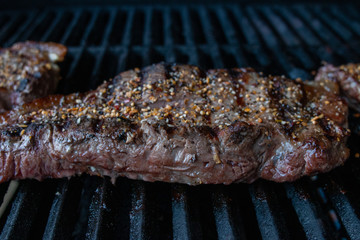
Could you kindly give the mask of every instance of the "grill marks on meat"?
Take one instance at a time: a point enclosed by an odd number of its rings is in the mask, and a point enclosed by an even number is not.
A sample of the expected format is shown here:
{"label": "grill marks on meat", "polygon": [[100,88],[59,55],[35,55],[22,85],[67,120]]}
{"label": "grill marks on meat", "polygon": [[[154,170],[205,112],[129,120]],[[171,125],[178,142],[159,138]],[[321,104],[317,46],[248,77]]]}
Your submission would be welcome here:
{"label": "grill marks on meat", "polygon": [[63,60],[67,50],[65,46],[55,43],[27,42],[14,44],[11,48],[0,49],[0,103],[1,111],[12,109],[13,107],[33,100],[37,98],[42,97],[54,92],[60,79],[59,68],[56,62],[64,61]]}
{"label": "grill marks on meat", "polygon": [[[360,112],[360,64],[349,63],[349,64],[336,67],[330,64],[327,64],[319,69],[318,73],[315,80],[319,81],[323,81],[327,82],[327,85],[332,84],[339,84],[342,92],[343,92],[350,107]],[[336,90],[339,91],[339,89]]]}
{"label": "grill marks on meat", "polygon": [[299,82],[276,76],[263,76],[248,68],[210,70],[205,72],[194,66],[159,63],[142,69],[126,71],[88,93],[63,96],[57,95],[38,100],[2,115],[0,127],[0,181],[27,178],[65,177],[86,172],[93,175],[122,176],[149,181],[179,182],[194,185],[204,183],[254,182],[258,177],[279,182],[295,180],[302,176],[328,171],[344,162],[350,153],[345,144],[349,132],[347,128],[347,106],[333,91],[319,82]]}

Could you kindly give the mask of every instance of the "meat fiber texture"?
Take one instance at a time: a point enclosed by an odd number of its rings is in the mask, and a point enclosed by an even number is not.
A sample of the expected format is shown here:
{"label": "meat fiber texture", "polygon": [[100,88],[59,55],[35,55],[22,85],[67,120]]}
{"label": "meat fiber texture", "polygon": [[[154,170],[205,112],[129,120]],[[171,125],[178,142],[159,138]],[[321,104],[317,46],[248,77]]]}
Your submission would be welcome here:
{"label": "meat fiber texture", "polygon": [[60,79],[60,70],[56,62],[63,61],[67,51],[66,47],[60,44],[49,42],[30,42],[16,43],[12,47],[0,49],[0,112],[11,109],[16,106],[29,102],[37,98],[46,96],[55,92],[58,83]]}
{"label": "meat fiber texture", "polygon": [[34,101],[0,116],[0,182],[16,179],[32,178],[39,179],[68,177],[84,173],[115,178],[119,176],[150,181],[178,182],[191,185],[242,182],[250,183],[260,178],[278,182],[293,181],[303,176],[326,172],[344,163],[350,154],[345,142],[350,132],[347,128],[348,106],[338,95],[334,85],[327,86],[323,81],[301,82],[277,76],[264,76],[249,68],[219,69],[204,71],[195,66],[160,63],[141,69],[129,70],[104,83],[95,90],[81,94],[77,93],[65,96],[56,95]]}

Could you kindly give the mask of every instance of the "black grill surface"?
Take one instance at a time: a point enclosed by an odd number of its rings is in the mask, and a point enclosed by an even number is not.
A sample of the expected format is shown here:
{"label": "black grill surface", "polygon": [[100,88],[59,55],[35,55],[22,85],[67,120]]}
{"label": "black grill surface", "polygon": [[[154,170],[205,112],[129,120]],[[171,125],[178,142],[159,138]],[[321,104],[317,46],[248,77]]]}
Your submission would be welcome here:
{"label": "black grill surface", "polygon": [[[350,62],[360,62],[360,23],[359,6],[351,3],[307,4],[291,5],[245,4],[139,5],[85,7],[48,7],[40,9],[12,10],[0,10],[0,46],[8,46],[17,41],[29,40],[53,41],[63,43],[69,47],[69,54],[61,67],[63,77],[58,90],[61,94],[93,89],[103,81],[126,69],[144,66],[161,61],[196,64],[204,68],[239,67],[251,66],[266,73],[285,75],[294,78],[312,79],[312,70],[317,69],[323,61],[339,64]],[[57,180],[50,179],[42,182],[31,180],[20,181],[19,188],[0,220],[1,239],[171,239],[360,239],[360,162],[355,157],[360,139],[354,135],[350,138],[351,156],[346,165],[329,173],[291,183],[279,184],[260,180],[252,184],[235,184],[228,186],[202,186],[192,187],[178,184],[150,183],[119,178],[115,186],[107,178],[83,176]],[[5,193],[9,183],[0,185],[0,200]],[[356,117],[351,117],[352,130],[356,130],[358,125]]]}

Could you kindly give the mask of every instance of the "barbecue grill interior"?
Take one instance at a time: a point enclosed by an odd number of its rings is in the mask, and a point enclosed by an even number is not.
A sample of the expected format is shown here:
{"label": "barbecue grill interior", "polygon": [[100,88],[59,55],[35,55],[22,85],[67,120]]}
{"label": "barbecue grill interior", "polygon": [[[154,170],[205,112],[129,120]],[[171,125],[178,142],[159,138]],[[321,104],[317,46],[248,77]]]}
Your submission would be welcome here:
{"label": "barbecue grill interior", "polygon": [[[62,78],[57,91],[64,94],[94,89],[103,81],[126,69],[144,66],[161,61],[194,64],[204,68],[241,67],[250,66],[265,73],[284,75],[293,78],[311,79],[313,71],[325,60],[336,65],[352,62],[360,62],[360,6],[356,3],[302,3],[290,4],[212,3],[208,4],[194,3],[190,5],[175,3],[152,5],[147,4],[105,5],[81,7],[77,5],[48,6],[24,8],[13,6],[9,3],[0,12],[0,46],[7,47],[16,42],[28,40],[60,42],[68,47],[68,56],[61,65]],[[119,178],[114,186],[107,178],[83,176],[69,179],[37,181],[33,180],[20,181],[19,186],[0,219],[0,239],[70,239],[109,239],[113,238],[136,239],[342,239],[358,239],[360,226],[360,164],[357,158],[359,138],[355,133],[360,129],[359,119],[350,112],[350,126],[353,133],[348,143],[351,150],[351,156],[345,165],[329,173],[302,179],[293,183],[278,184],[260,180],[251,185],[237,184],[226,186],[204,186],[192,187],[178,184],[150,183]],[[0,184],[0,202],[6,193],[9,183]]]}

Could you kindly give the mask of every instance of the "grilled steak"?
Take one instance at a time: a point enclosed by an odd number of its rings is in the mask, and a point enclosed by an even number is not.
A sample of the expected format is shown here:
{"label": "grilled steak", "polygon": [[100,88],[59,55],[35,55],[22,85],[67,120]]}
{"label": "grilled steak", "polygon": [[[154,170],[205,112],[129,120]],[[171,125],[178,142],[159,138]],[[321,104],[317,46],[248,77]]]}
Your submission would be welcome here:
{"label": "grilled steak", "polygon": [[360,64],[350,64],[344,65],[338,67],[328,64],[320,68],[316,77],[315,80],[320,81],[325,81],[338,83],[341,89],[347,100],[350,107],[360,112]]}
{"label": "grilled steak", "polygon": [[9,48],[4,49],[0,49],[0,112],[5,110],[12,109],[14,106],[29,102],[37,98],[42,97],[54,92],[60,77],[59,68],[55,63],[63,60],[67,50],[65,46],[54,43],[28,42],[18,43]]}
{"label": "grilled steak", "polygon": [[325,88],[323,83],[294,81],[283,77],[271,76],[265,77],[248,68],[210,70],[205,72],[194,66],[159,63],[145,68],[127,71],[104,83],[95,90],[84,94],[56,95],[35,101],[0,116],[0,151],[1,155],[0,182],[15,179],[31,178],[42,179],[47,177],[60,178],[82,173],[114,177],[121,176],[148,181],[178,182],[187,184],[249,182],[262,178],[279,182],[295,180],[302,176],[325,172],[343,163],[350,153],[345,144],[349,132],[347,128],[347,106],[337,95]]}

